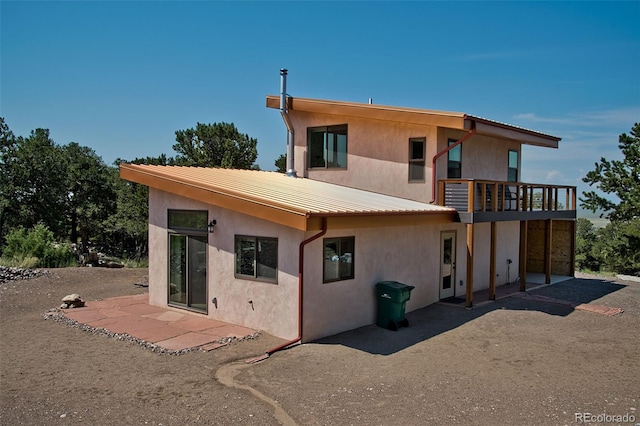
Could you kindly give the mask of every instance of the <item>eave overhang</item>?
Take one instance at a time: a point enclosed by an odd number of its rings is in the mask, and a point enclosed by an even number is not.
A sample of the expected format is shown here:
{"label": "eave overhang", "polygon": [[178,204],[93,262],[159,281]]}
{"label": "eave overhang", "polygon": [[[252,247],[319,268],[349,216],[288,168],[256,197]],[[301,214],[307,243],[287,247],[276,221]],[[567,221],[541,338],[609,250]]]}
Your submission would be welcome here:
{"label": "eave overhang", "polygon": [[[467,131],[475,128],[478,135],[482,135],[512,140],[525,144],[546,147],[557,148],[560,138],[532,130],[463,113],[421,109],[380,105],[293,97],[288,97],[289,112],[296,111],[336,115],[389,121],[432,126]],[[266,106],[269,108],[280,109],[280,96],[268,95],[266,99]]]}

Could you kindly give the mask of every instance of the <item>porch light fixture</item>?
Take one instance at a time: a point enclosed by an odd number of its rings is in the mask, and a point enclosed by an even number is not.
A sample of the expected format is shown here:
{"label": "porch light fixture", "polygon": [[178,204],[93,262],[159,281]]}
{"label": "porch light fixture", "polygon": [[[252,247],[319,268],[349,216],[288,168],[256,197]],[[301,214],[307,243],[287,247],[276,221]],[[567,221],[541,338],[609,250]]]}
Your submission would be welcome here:
{"label": "porch light fixture", "polygon": [[212,219],[207,226],[208,232],[210,233],[214,233],[214,228],[217,223],[218,222],[214,219]]}

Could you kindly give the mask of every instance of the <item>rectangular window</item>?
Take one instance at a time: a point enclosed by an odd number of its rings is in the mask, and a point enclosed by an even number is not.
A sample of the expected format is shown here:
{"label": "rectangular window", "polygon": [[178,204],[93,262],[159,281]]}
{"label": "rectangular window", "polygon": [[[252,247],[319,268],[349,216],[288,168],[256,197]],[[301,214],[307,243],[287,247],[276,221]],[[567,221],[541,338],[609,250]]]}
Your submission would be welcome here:
{"label": "rectangular window", "polygon": [[425,182],[425,152],[426,138],[411,138],[409,141],[409,182]]}
{"label": "rectangular window", "polygon": [[168,229],[185,229],[202,231],[203,232],[207,232],[207,211],[177,210],[168,210]]}
{"label": "rectangular window", "polygon": [[518,165],[519,161],[518,157],[519,155],[518,151],[509,150],[508,155],[508,182],[518,182],[519,178],[519,174]]}
{"label": "rectangular window", "polygon": [[323,282],[326,283],[330,282],[350,279],[354,278],[354,255],[355,237],[344,237],[340,238],[328,238],[323,240],[324,254],[324,271]]}
{"label": "rectangular window", "polygon": [[254,279],[271,282],[277,282],[278,241],[277,238],[256,237],[248,236],[235,236],[235,276],[239,278],[245,278]]}
{"label": "rectangular window", "polygon": [[315,168],[341,168],[346,169],[347,165],[347,124],[343,125],[308,128],[308,167],[312,169]]}
{"label": "rectangular window", "polygon": [[[452,179],[458,179],[462,177],[462,173],[461,172],[462,168],[461,159],[461,144],[452,149],[448,153],[448,163],[447,178]],[[454,144],[458,141],[449,139],[448,142],[448,147]]]}

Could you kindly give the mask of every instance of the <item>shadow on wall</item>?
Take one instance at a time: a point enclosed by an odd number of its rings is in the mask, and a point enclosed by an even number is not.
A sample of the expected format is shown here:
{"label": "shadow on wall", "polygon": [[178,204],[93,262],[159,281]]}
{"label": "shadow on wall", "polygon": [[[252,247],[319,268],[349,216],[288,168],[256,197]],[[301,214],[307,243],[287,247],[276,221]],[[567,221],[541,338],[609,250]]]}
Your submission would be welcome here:
{"label": "shadow on wall", "polygon": [[[558,316],[566,316],[575,310],[567,305],[539,301],[523,298],[510,297],[469,310],[454,306],[437,303],[406,314],[410,327],[392,331],[373,325],[366,326],[315,341],[316,344],[341,345],[360,350],[371,354],[388,355],[395,353],[461,326],[492,311],[504,309],[535,311]],[[573,279],[563,282],[538,288],[529,292],[533,295],[544,296],[571,302],[588,303],[626,287],[625,285],[596,279]]]}

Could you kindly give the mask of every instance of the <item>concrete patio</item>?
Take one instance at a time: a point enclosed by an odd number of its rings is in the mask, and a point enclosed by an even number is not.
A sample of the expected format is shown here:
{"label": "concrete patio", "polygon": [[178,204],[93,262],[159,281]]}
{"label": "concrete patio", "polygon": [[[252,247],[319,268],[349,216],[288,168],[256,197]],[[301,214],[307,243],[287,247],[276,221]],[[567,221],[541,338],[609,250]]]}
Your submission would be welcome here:
{"label": "concrete patio", "polygon": [[94,328],[101,328],[114,333],[125,334],[156,345],[167,350],[176,351],[198,347],[204,350],[212,350],[226,344],[224,340],[231,338],[242,338],[256,334],[255,330],[207,318],[200,314],[152,306],[148,302],[148,293],[138,295],[117,297],[95,301],[87,301],[84,308],[63,309],[65,317]]}

